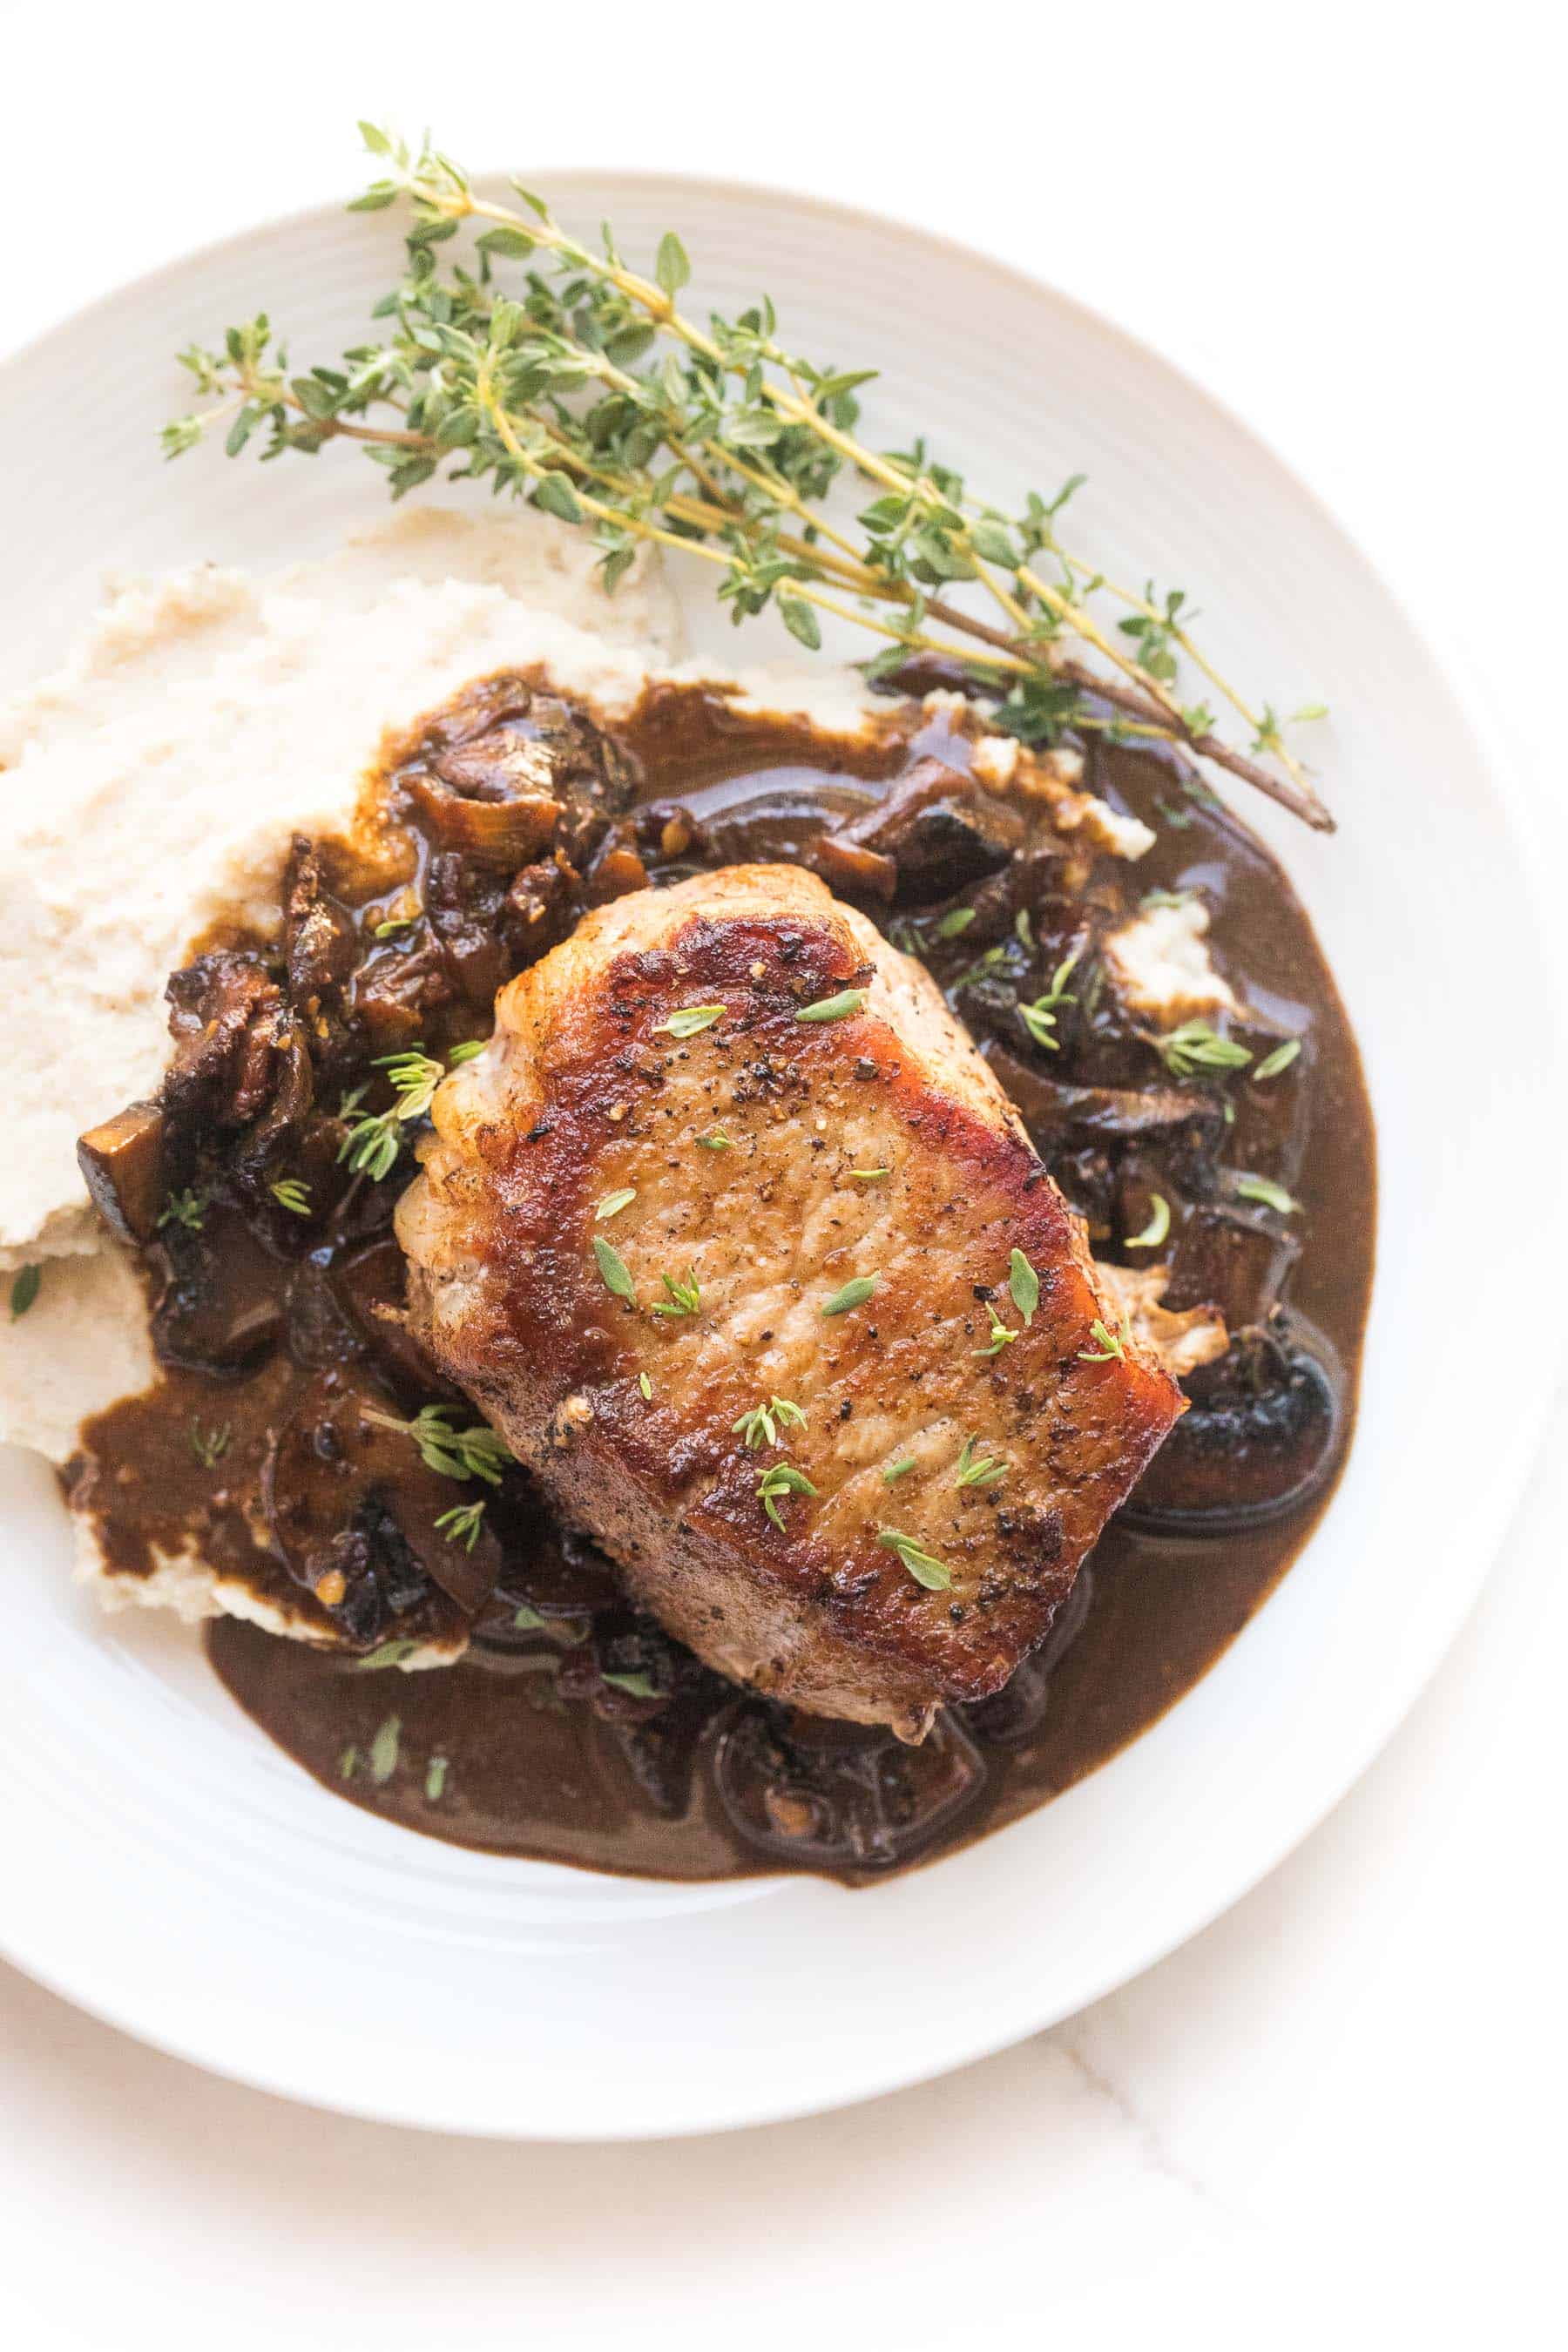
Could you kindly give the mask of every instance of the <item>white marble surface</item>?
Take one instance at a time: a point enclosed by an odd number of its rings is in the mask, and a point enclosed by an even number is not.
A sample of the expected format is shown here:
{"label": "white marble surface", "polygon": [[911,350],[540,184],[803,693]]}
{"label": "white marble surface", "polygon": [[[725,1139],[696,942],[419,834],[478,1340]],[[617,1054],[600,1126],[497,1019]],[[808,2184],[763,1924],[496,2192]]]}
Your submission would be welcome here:
{"label": "white marble surface", "polygon": [[[1468,1632],[1384,1757],[1326,1825],[1255,1895],[1178,1955],[1062,2029],[948,2080],[832,2117],[679,2146],[560,2149],[472,2145],[329,2118],[222,2084],[139,2047],[0,1969],[0,2339],[26,2352],[113,2345],[426,2347],[476,2342],[882,2341],[914,2347],[1069,2319],[1098,2347],[1159,2332],[1222,2347],[1340,2339],[1548,2344],[1558,2333],[1563,2079],[1560,1686],[1567,1650],[1568,1384],[1537,1476]],[[789,181],[936,222],[1033,266],[1148,333],[1245,410],[1320,486],[1421,610],[1438,609],[1484,687],[1506,689],[1522,615],[1544,617],[1555,662],[1562,531],[1559,131],[1542,12],[1507,1],[1461,23],[1377,1],[1289,12],[1214,5],[1034,16],[1022,37],[984,0],[962,13],[973,47],[954,59],[935,17],[800,0],[788,13],[689,5],[668,37],[640,11],[603,0],[541,78],[522,8],[316,10],[306,33],[184,5],[53,12],[0,4],[11,220],[0,350],[181,246],[348,186],[354,113],[432,121],[459,153],[562,163],[606,157]],[[1544,857],[1563,850],[1560,763],[1543,721],[1514,720]],[[1561,1169],[1517,1169],[1500,1138],[1496,1213],[1538,1216],[1545,1266],[1557,1248]],[[1554,1298],[1498,1301],[1498,1356],[1477,1377],[1530,1381]],[[1433,1398],[1431,1454],[1409,1476],[1487,1478],[1464,1451],[1462,1402]],[[592,130],[576,97],[575,54],[595,77]]]}

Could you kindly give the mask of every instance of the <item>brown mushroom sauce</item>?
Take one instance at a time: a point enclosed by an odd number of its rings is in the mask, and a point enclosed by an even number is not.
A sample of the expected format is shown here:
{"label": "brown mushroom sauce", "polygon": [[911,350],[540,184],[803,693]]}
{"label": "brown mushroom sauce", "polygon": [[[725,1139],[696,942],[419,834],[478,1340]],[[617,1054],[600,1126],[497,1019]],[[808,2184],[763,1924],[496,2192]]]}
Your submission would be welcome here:
{"label": "brown mushroom sauce", "polygon": [[[215,938],[169,985],[176,1057],[163,1093],[85,1138],[82,1162],[105,1215],[143,1252],[162,1382],[89,1424],[66,1481],[121,1574],[184,1548],[333,1638],[319,1650],[222,1618],[205,1634],[214,1666],[253,1719],[326,1786],[388,1819],[466,1845],[637,1874],[700,1880],[794,1868],[863,1884],[967,1842],[1056,1796],[1149,1726],[1204,1674],[1267,1597],[1321,1512],[1349,1436],[1373,1249],[1373,1133],[1354,1041],[1312,930],[1273,857],[1166,753],[1092,736],[1084,785],[1157,827],[1157,846],[1134,865],[1070,854],[1031,806],[979,786],[963,737],[904,698],[853,762],[805,723],[744,717],[704,688],[655,688],[613,740],[525,676],[487,679],[389,754],[360,845],[295,844],[279,943]],[[390,1223],[421,1123],[401,1125],[396,1161],[381,1179],[345,1166],[346,1122],[393,1102],[380,1056],[418,1045],[436,1056],[487,1034],[496,989],[563,937],[584,905],[733,861],[801,859],[927,961],[995,1066],[1104,1260],[1171,1266],[1168,1307],[1217,1303],[1234,1339],[1227,1356],[1191,1377],[1192,1408],[1085,1570],[1046,1643],[997,1697],[943,1715],[925,1745],[794,1715],[727,1685],[620,1600],[613,1570],[585,1539],[553,1524],[515,1466],[490,1485],[441,1475],[395,1425],[432,1402],[475,1417],[421,1359],[398,1318],[403,1271]],[[1172,1073],[1108,986],[1095,944],[1151,891],[1203,893],[1218,960],[1249,1012],[1215,1024],[1251,1052],[1247,1068]],[[407,1675],[364,1665],[472,1629],[460,1664]],[[1076,951],[1047,1050],[1019,1017]],[[1236,1192],[1241,1171],[1273,1181],[1302,1204],[1289,1216]],[[438,1523],[474,1500],[486,1502],[471,1548]],[[1167,1240],[1136,1250],[1159,1194],[1171,1208]],[[1265,1082],[1255,1070],[1286,1039],[1302,1050]],[[307,1187],[302,1215],[272,1190]]]}

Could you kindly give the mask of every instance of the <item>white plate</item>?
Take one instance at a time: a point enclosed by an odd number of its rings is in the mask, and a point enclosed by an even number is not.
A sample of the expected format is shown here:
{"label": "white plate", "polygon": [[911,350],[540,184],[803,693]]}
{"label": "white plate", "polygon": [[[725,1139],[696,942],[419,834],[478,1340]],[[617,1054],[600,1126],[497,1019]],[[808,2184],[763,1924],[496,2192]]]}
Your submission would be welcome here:
{"label": "white plate", "polygon": [[[1436,661],[1354,549],[1299,482],[1226,412],[1144,348],[1031,280],[897,225],[748,187],[595,173],[552,184],[564,216],[587,227],[608,216],[633,254],[678,224],[700,265],[697,292],[728,307],[766,288],[798,347],[842,364],[884,363],[872,421],[887,446],[921,429],[1002,496],[1087,470],[1076,529],[1109,572],[1187,585],[1226,668],[1293,703],[1321,695],[1334,706],[1320,754],[1342,833],[1325,842],[1247,798],[1246,814],[1283,847],[1342,981],[1366,1055],[1383,1150],[1378,1271],[1357,1445],[1325,1525],[1275,1597],[1202,1685],[1131,1748],[1052,1807],[937,1866],[868,1893],[791,1879],[709,1889],[650,1886],[448,1850],[333,1801],[251,1729],[176,1627],[102,1618],[69,1580],[65,1518],[47,1472],[25,1456],[0,1456],[8,1633],[0,1658],[0,1947],[45,1982],[150,2042],[267,2088],[363,2115],[474,2133],[568,2138],[684,2133],[816,2111],[936,2074],[1051,2023],[1146,1967],[1251,1887],[1341,1797],[1414,1700],[1472,1601],[1530,1457],[1542,1366],[1509,1368],[1509,1304],[1540,1296],[1523,1221],[1477,1221],[1494,1187],[1499,1137],[1520,1167],[1542,1131],[1541,1042],[1520,1017],[1496,1018],[1497,973],[1514,1009],[1544,1000],[1521,861],[1487,758]],[[379,480],[346,453],[257,473],[204,456],[164,469],[153,434],[182,393],[170,353],[254,308],[271,307],[300,357],[335,353],[396,268],[388,220],[322,212],[259,231],[142,282],[68,324],[0,372],[0,446],[30,453],[8,481],[0,684],[21,677],[85,614],[105,566],[287,560],[381,512]],[[1443,1430],[1462,1409],[1463,1457],[1445,1467]]]}

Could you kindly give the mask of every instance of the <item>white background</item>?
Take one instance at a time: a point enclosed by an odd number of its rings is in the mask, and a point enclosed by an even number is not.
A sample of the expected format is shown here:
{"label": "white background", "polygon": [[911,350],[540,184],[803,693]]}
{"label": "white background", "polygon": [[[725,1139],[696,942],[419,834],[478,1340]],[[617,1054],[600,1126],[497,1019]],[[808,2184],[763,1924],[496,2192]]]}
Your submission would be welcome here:
{"label": "white background", "polygon": [[[27,2352],[70,2347],[340,2347],[711,2342],[932,2345],[1069,2326],[1092,2347],[1160,2336],[1218,2347],[1470,2337],[1526,2348],[1560,2340],[1564,2081],[1561,1691],[1568,1646],[1561,1528],[1568,1512],[1568,1391],[1540,1473],[1473,1625],[1385,1757],[1324,1828],[1238,1910],[1145,1978],[1059,2031],[941,2084],[821,2120],[681,2145],[568,2149],[479,2146],[331,2119],[218,2083],[136,2046],[0,1969],[0,2338]],[[1498,704],[1527,780],[1541,861],[1562,859],[1563,300],[1562,68],[1540,7],[1213,5],[913,9],[842,5],[419,8],[15,7],[0,3],[6,196],[0,354],[108,288],[183,249],[356,184],[355,115],[433,125],[452,152],[547,182],[551,165],[605,162],[771,180],[911,216],[1036,270],[1144,334],[1235,404],[1309,477]],[[1563,1170],[1513,1163],[1505,1136],[1478,1221],[1527,1213],[1560,1252]],[[1527,1300],[1499,1302],[1498,1355],[1475,1376],[1529,1384],[1547,1359]],[[1433,1399],[1433,1475],[1486,1480],[1464,1447],[1462,1399]],[[1535,1017],[1487,970],[1499,1020]]]}

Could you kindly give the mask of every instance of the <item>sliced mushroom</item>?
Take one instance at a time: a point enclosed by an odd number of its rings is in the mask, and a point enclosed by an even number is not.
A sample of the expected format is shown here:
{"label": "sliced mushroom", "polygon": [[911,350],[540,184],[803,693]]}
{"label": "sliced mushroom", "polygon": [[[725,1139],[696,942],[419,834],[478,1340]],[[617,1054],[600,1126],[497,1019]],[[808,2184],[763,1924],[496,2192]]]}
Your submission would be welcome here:
{"label": "sliced mushroom", "polygon": [[1124,1507],[1128,1523],[1169,1533],[1214,1533],[1264,1524],[1306,1504],[1325,1486],[1340,1458],[1344,1435],[1343,1378],[1328,1343],[1298,1320],[1280,1318],[1269,1330],[1245,1334],[1216,1370],[1204,1376],[1204,1390],[1176,1425]]}
{"label": "sliced mushroom", "polygon": [[81,1136],[77,1146],[78,1161],[90,1197],[114,1234],[123,1242],[142,1245],[152,1239],[170,1186],[164,1171],[165,1119],[157,1103],[141,1100]]}
{"label": "sliced mushroom", "polygon": [[1233,1332],[1266,1324],[1280,1300],[1291,1271],[1300,1255],[1300,1243],[1294,1235],[1246,1209],[1207,1204],[1196,1208],[1188,1218],[1171,1262],[1171,1280],[1166,1303],[1174,1308],[1206,1302],[1215,1306]]}
{"label": "sliced mushroom", "polygon": [[1019,811],[983,793],[973,777],[933,757],[914,761],[877,803],[842,828],[840,838],[877,851],[895,862],[900,897],[916,901],[943,898],[1005,866],[1026,842],[1028,827]]}
{"label": "sliced mushroom", "polygon": [[427,1598],[433,1583],[470,1616],[483,1605],[500,1571],[500,1545],[484,1516],[469,1549],[465,1536],[437,1525],[448,1513],[488,1496],[473,1481],[458,1482],[426,1467],[392,1406],[331,1370],[311,1380],[289,1421],[272,1435],[262,1474],[262,1503],[270,1534],[291,1577],[312,1595],[353,1641],[369,1644]]}
{"label": "sliced mushroom", "polygon": [[802,1866],[868,1874],[889,1869],[915,1854],[981,1799],[988,1776],[984,1759],[956,1715],[940,1714],[923,1743],[914,1747],[883,1732],[742,1705],[719,1737],[712,1764],[718,1794],[735,1830],[759,1853]]}
{"label": "sliced mushroom", "polygon": [[237,1379],[251,1371],[275,1343],[284,1325],[283,1270],[241,1213],[231,1207],[212,1202],[204,1208],[199,1228],[171,1220],[158,1235],[163,1278],[150,1323],[154,1350],[161,1364],[222,1379]]}
{"label": "sliced mushroom", "polygon": [[1166,1150],[1210,1171],[1226,1129],[1221,1099],[1198,1090],[1159,1085],[1145,1089],[1068,1085],[1034,1068],[993,1038],[981,1047],[1043,1153],[1063,1143],[1126,1143]]}

